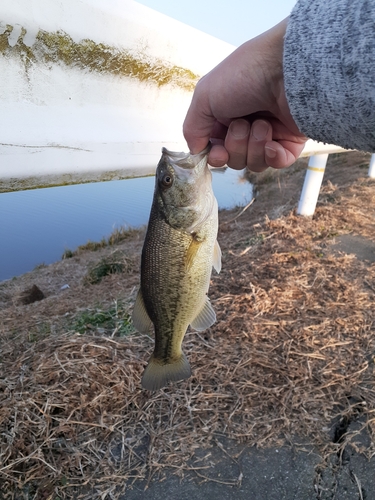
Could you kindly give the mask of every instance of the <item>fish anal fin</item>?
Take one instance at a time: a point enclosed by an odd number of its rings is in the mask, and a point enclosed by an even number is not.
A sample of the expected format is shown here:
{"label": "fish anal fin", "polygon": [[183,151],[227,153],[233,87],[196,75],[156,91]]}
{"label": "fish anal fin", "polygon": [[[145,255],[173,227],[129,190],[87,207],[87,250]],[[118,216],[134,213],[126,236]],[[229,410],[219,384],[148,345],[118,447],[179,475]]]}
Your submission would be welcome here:
{"label": "fish anal fin", "polygon": [[208,297],[206,295],[206,299],[203,307],[194,320],[190,323],[190,327],[197,331],[202,331],[208,328],[214,324],[216,320],[216,314],[210,302]]}
{"label": "fish anal fin", "polygon": [[139,288],[133,310],[132,317],[133,324],[137,331],[141,333],[150,333],[153,324],[146,310],[141,290]]}
{"label": "fish anal fin", "polygon": [[221,249],[217,240],[215,242],[213,256],[213,266],[217,273],[219,274],[221,270],[221,265],[222,254]]}
{"label": "fish anal fin", "polygon": [[161,360],[157,359],[152,355],[142,377],[141,383],[143,388],[150,391],[155,391],[160,389],[165,386],[169,382],[175,382],[189,378],[191,375],[191,370],[190,365],[184,353],[181,353],[181,357],[179,359],[166,363]]}

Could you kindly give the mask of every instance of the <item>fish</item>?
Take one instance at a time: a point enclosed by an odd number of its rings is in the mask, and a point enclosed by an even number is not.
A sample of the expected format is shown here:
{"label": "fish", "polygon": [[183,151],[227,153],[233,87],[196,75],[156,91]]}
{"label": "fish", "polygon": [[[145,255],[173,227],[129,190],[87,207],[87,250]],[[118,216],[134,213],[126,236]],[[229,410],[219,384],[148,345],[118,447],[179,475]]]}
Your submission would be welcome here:
{"label": "fish", "polygon": [[215,323],[216,315],[208,296],[212,267],[219,273],[221,269],[221,250],[217,241],[218,223],[218,205],[212,189],[212,175],[207,162],[209,146],[199,154],[169,151],[164,147],[155,173],[155,187],[149,220],[141,256],[141,268],[140,287],[136,297],[132,315],[133,325],[140,333],[150,333],[154,328],[155,340],[154,350],[141,379],[142,387],[150,391],[159,390],[169,383],[183,380],[191,377],[191,367],[182,349],[182,341],[189,326],[196,331],[203,331]]}

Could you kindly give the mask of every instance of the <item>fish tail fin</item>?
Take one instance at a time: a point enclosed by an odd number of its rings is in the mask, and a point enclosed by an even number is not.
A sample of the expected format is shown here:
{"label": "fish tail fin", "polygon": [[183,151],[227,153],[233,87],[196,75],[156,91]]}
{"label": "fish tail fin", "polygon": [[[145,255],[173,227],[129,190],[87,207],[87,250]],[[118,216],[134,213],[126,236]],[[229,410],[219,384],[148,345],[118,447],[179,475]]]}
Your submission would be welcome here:
{"label": "fish tail fin", "polygon": [[163,363],[152,355],[143,375],[141,383],[143,388],[152,391],[158,390],[165,386],[170,381],[174,382],[186,379],[191,376],[191,370],[190,365],[184,353],[181,353],[180,358],[170,363]]}

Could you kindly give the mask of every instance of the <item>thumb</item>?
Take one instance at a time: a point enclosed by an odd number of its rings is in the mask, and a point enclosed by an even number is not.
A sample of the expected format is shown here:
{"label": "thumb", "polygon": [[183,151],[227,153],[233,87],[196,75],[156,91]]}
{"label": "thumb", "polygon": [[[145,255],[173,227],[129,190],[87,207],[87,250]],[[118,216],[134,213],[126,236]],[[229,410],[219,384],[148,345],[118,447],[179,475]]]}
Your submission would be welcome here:
{"label": "thumb", "polygon": [[200,81],[196,87],[192,100],[183,124],[183,133],[191,154],[199,154],[207,145],[210,139],[216,120],[212,114],[206,99],[203,98],[202,92],[200,92]]}
{"label": "thumb", "polygon": [[196,154],[200,153],[204,149],[205,149],[211,137],[211,134],[215,120],[207,118],[197,115],[193,113],[189,110],[184,122],[183,127],[183,133],[189,149],[192,154]]}

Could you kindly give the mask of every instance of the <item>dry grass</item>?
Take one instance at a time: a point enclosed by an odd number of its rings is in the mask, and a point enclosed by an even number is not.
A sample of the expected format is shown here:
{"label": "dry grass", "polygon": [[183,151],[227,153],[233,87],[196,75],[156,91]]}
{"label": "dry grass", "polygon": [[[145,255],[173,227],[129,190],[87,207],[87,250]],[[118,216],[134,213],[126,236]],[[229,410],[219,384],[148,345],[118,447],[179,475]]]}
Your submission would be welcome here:
{"label": "dry grass", "polygon": [[[4,306],[0,316],[0,468],[1,498],[17,499],[96,498],[117,498],[137,478],[149,479],[166,471],[182,475],[188,469],[204,475],[195,459],[195,450],[208,447],[220,434],[256,446],[280,445],[285,439],[292,442],[295,436],[305,436],[324,454],[340,452],[349,441],[369,457],[375,454],[375,392],[374,377],[375,343],[374,325],[375,265],[363,262],[350,255],[337,256],[330,251],[335,235],[353,232],[374,240],[375,184],[349,165],[353,157],[336,175],[341,184],[334,185],[328,174],[314,219],[300,219],[290,210],[299,194],[299,187],[288,174],[259,188],[261,198],[278,190],[286,199],[280,211],[280,199],[257,202],[238,218],[229,212],[221,214],[222,226],[219,238],[223,252],[223,272],[213,277],[210,295],[218,317],[217,323],[204,333],[188,332],[183,346],[193,368],[193,378],[152,394],[140,388],[140,378],[153,344],[152,338],[131,332],[120,337],[116,329],[101,335],[96,327],[80,335],[74,326],[79,315],[95,303],[108,309],[119,296],[125,301],[124,316],[130,312],[138,272],[131,267],[126,274],[107,276],[97,285],[82,285],[84,273],[77,270],[78,283],[66,297],[52,291],[45,301],[22,307],[11,302],[12,292],[21,284],[13,283],[1,288]],[[330,434],[333,420],[350,421],[360,416],[370,435],[370,445],[365,449],[356,444],[356,433],[342,435],[333,440]],[[120,245],[139,258],[141,242],[133,239]],[[47,331],[34,330],[40,323],[48,325]],[[35,275],[22,281],[26,287]],[[49,271],[42,268],[40,276],[47,276]]]}

